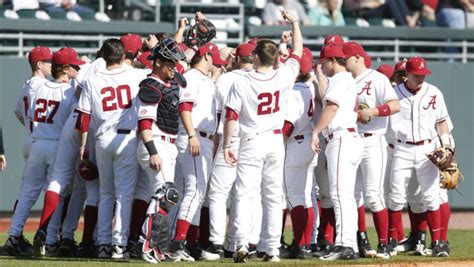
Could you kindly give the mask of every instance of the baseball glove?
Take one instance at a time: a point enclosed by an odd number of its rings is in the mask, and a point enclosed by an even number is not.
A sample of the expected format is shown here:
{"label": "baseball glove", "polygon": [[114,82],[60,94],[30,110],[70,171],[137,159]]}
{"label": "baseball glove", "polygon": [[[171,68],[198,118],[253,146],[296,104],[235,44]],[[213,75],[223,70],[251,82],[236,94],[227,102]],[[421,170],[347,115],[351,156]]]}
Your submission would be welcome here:
{"label": "baseball glove", "polygon": [[98,169],[96,165],[90,161],[86,159],[86,160],[81,161],[78,167],[78,171],[80,176],[87,181],[91,181],[97,179],[98,179],[99,175]]}
{"label": "baseball glove", "polygon": [[464,178],[458,167],[457,163],[455,161],[455,152],[453,148],[447,147],[441,147],[427,154],[428,159],[436,165],[440,171],[440,187],[448,189],[456,189],[459,181],[459,177]]}
{"label": "baseball glove", "polygon": [[367,104],[363,103],[359,103],[358,106],[358,110],[362,110],[370,108],[369,107]]}
{"label": "baseball glove", "polygon": [[196,46],[199,47],[211,41],[216,35],[216,28],[214,24],[208,20],[203,20],[205,21],[198,22],[189,29],[185,37],[185,43],[188,47],[192,47]]}

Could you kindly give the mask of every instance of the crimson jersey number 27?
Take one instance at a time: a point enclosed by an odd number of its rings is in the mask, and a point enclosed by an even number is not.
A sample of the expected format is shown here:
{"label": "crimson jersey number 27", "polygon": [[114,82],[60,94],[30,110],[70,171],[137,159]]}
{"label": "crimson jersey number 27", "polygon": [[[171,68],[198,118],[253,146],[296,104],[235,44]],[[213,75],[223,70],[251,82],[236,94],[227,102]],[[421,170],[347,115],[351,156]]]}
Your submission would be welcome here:
{"label": "crimson jersey number 27", "polygon": [[102,100],[102,106],[104,112],[108,111],[117,110],[118,108],[123,109],[127,109],[131,107],[131,96],[130,87],[127,85],[120,85],[115,88],[111,87],[106,87],[101,89],[100,94],[104,96]]}
{"label": "crimson jersey number 27", "polygon": [[[36,122],[53,124],[53,118],[58,110],[60,103],[59,101],[51,100],[49,100],[40,98],[36,100],[36,106],[33,120]],[[48,107],[52,107],[52,110],[48,117],[47,114]]]}
{"label": "crimson jersey number 27", "polygon": [[258,95],[258,100],[262,101],[258,105],[257,115],[265,115],[278,112],[280,109],[279,105],[280,91],[275,91],[273,94],[268,92],[262,93]]}

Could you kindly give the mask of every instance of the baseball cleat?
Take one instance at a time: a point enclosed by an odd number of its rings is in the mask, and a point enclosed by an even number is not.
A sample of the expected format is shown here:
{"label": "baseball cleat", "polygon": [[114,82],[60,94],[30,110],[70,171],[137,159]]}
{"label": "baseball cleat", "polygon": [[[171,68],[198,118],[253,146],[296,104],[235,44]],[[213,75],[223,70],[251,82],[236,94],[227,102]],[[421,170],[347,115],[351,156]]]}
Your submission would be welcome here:
{"label": "baseball cleat", "polygon": [[171,261],[175,261],[175,262],[179,261],[183,261],[194,262],[195,260],[194,258],[190,256],[186,248],[185,249],[184,241],[180,241],[172,240],[169,245],[168,249],[168,253],[166,253],[166,255]]}
{"label": "baseball cleat", "polygon": [[377,252],[371,247],[368,239],[367,232],[359,232],[358,230],[357,235],[357,240],[359,251],[359,253],[360,257],[367,258],[373,258],[376,256]]}
{"label": "baseball cleat", "polygon": [[436,240],[438,241],[433,241],[431,247],[431,256],[434,257],[448,257],[449,255],[449,254],[446,249],[446,247],[442,241]]}
{"label": "baseball cleat", "polygon": [[249,252],[246,246],[240,246],[237,250],[234,255],[234,262],[237,263],[245,263],[248,261],[249,253]]}
{"label": "baseball cleat", "polygon": [[46,233],[42,230],[38,230],[35,235],[34,237],[33,246],[34,255],[37,256],[42,257],[40,256],[45,256],[46,253],[45,248]]}
{"label": "baseball cleat", "polygon": [[224,257],[224,250],[222,245],[218,245],[214,244],[211,243],[211,244],[207,250],[207,252],[214,254],[215,254],[219,255],[220,259],[223,259]]}
{"label": "baseball cleat", "polygon": [[295,244],[289,248],[289,258],[294,259],[309,259],[312,257],[311,250],[309,249],[305,246],[298,246]]}
{"label": "baseball cleat", "polygon": [[112,246],[103,244],[104,245],[99,245],[97,251],[97,257],[101,259],[109,259],[111,256],[111,247]]}
{"label": "baseball cleat", "polygon": [[59,247],[58,256],[66,257],[70,257],[75,256],[78,246],[74,240],[67,238],[65,238],[61,240]]}
{"label": "baseball cleat", "polygon": [[24,240],[22,236],[9,236],[4,245],[4,248],[8,255],[13,256],[32,256],[33,254],[33,250],[31,244],[25,238]]}
{"label": "baseball cleat", "polygon": [[255,245],[249,245],[248,252],[249,250],[249,254],[248,259],[253,259],[257,258],[258,255],[257,250],[257,246]]}
{"label": "baseball cleat", "polygon": [[415,250],[414,255],[422,256],[426,256],[426,251],[425,253],[426,245],[426,233],[421,231],[417,231],[414,236],[415,243],[414,241],[415,246]]}
{"label": "baseball cleat", "polygon": [[262,260],[266,262],[280,262],[280,257],[277,255],[271,255],[265,254]]}
{"label": "baseball cleat", "polygon": [[336,246],[334,250],[334,251],[323,257],[318,258],[324,261],[343,260],[351,260],[356,258],[356,254],[353,248],[351,247]]}
{"label": "baseball cleat", "polygon": [[397,252],[405,252],[414,251],[416,247],[414,236],[411,232],[409,238],[402,241],[398,243],[398,244],[396,247]]}
{"label": "baseball cleat", "polygon": [[76,252],[76,256],[82,258],[97,258],[97,248],[92,241],[87,243],[81,243]]}
{"label": "baseball cleat", "polygon": [[128,250],[126,246],[121,246],[115,245],[112,247],[112,251],[111,258],[114,259],[128,259],[130,258]]}
{"label": "baseball cleat", "polygon": [[397,255],[398,253],[397,249],[398,245],[396,240],[392,239],[389,239],[389,242],[387,248],[388,248],[388,252],[391,258],[392,257],[393,257]]}
{"label": "baseball cleat", "polygon": [[334,246],[328,242],[324,239],[320,240],[318,240],[318,243],[311,247],[312,251],[312,256],[315,257],[319,258],[325,256],[334,251]]}
{"label": "baseball cleat", "polygon": [[45,247],[45,256],[50,257],[54,257],[58,256],[60,245],[59,247],[59,243],[56,243],[52,244],[46,244]]}
{"label": "baseball cleat", "polygon": [[377,253],[375,257],[381,259],[390,259],[390,257],[391,257],[389,252],[390,248],[390,245],[388,244],[379,243],[377,249]]}

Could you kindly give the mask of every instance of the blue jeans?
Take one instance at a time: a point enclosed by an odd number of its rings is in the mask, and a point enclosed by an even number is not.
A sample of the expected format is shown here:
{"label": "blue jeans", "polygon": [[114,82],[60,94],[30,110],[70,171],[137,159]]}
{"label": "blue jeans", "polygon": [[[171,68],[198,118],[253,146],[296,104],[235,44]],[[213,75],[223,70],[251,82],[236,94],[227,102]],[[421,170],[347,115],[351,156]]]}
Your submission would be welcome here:
{"label": "blue jeans", "polygon": [[466,16],[464,10],[460,9],[450,8],[441,8],[436,14],[436,23],[438,26],[458,29],[462,29],[466,28]]}

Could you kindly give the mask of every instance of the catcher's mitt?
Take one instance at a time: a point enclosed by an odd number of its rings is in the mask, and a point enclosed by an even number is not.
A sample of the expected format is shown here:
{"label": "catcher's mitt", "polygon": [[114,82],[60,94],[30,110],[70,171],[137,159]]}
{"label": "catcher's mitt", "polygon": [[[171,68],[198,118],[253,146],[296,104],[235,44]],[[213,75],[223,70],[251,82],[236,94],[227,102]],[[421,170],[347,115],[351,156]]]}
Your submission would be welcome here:
{"label": "catcher's mitt", "polygon": [[84,160],[82,161],[81,161],[78,167],[78,171],[80,176],[87,181],[91,181],[99,178],[99,174],[97,166],[88,160]]}
{"label": "catcher's mitt", "polygon": [[453,148],[447,147],[441,147],[427,154],[428,159],[436,165],[440,171],[440,187],[448,189],[456,189],[459,180],[459,176],[464,179],[464,178],[458,167],[457,163],[455,161],[455,152]]}
{"label": "catcher's mitt", "polygon": [[185,37],[185,43],[188,47],[192,47],[196,46],[199,47],[211,41],[216,35],[216,29],[215,25],[208,20],[203,20],[205,21],[198,22],[189,29]]}

